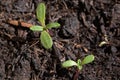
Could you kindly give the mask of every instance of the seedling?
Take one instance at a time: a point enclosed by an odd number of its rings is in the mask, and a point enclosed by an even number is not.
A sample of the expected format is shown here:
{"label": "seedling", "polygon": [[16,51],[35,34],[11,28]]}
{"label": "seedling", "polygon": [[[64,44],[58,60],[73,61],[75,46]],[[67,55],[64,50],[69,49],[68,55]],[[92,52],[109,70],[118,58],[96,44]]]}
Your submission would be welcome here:
{"label": "seedling", "polygon": [[99,47],[101,47],[107,44],[109,44],[108,40],[108,36],[106,35],[104,35],[104,39],[106,40],[100,42]]}
{"label": "seedling", "polygon": [[106,44],[109,44],[105,41],[101,41],[103,42],[100,42],[99,47],[101,47]]}
{"label": "seedling", "polygon": [[80,59],[76,60],[78,61],[76,62],[72,60],[68,60],[62,63],[62,67],[64,68],[73,67],[71,66],[76,66],[78,68],[76,73],[74,77],[73,76],[73,80],[76,80],[78,76],[81,69],[82,69],[83,65],[90,63],[94,60],[94,55],[89,55],[85,57],[82,61]]}
{"label": "seedling", "polygon": [[41,31],[40,39],[41,43],[42,44],[44,48],[49,49],[52,47],[53,43],[52,39],[49,33],[49,30],[47,29],[56,28],[60,27],[60,24],[56,22],[52,22],[46,25],[45,22],[45,20],[46,16],[45,18],[46,12],[46,8],[44,3],[40,3],[37,7],[36,12],[37,19],[38,19],[41,25],[42,26],[38,25],[35,25],[30,27],[30,30],[35,31]]}

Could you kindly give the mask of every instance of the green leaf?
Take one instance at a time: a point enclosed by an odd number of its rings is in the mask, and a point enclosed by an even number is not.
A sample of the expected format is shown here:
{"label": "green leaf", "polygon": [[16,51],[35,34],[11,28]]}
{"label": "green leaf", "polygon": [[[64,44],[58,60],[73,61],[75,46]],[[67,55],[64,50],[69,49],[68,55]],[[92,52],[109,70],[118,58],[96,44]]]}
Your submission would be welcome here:
{"label": "green leaf", "polygon": [[48,32],[44,31],[42,33],[41,31],[40,41],[41,39],[41,44],[42,44],[44,48],[49,49],[52,47],[53,43],[52,39],[49,34]]}
{"label": "green leaf", "polygon": [[30,29],[30,30],[35,31],[43,31],[43,27],[41,26],[33,25],[35,26],[31,26]]}
{"label": "green leaf", "polygon": [[38,4],[36,11],[37,18],[41,23],[42,26],[45,26],[45,20],[46,8],[44,3],[39,3],[41,4]]}
{"label": "green leaf", "polygon": [[94,55],[89,55],[87,56],[83,59],[81,64],[83,64],[81,65],[87,64],[93,61],[94,59]]}
{"label": "green leaf", "polygon": [[60,24],[56,22],[52,22],[54,23],[50,23],[46,25],[47,29],[56,28],[60,27]]}
{"label": "green leaf", "polygon": [[66,68],[74,66],[77,66],[77,63],[75,61],[71,60],[68,60],[62,63],[62,67]]}

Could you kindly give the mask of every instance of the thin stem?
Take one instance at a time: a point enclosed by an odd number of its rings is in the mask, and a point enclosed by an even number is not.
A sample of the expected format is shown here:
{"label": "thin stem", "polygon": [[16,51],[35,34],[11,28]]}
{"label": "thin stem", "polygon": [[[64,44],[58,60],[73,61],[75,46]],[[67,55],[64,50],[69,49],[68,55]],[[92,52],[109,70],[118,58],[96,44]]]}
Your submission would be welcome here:
{"label": "thin stem", "polygon": [[73,79],[71,80],[77,80],[79,76],[80,70],[78,68],[73,76]]}

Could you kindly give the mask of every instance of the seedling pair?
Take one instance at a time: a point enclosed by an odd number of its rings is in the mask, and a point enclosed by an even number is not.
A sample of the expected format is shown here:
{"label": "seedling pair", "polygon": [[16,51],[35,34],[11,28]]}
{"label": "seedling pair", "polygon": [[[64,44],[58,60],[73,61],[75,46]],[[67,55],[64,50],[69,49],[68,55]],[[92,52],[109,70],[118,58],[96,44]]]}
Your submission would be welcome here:
{"label": "seedling pair", "polygon": [[65,68],[72,67],[73,66],[77,66],[78,70],[75,75],[73,80],[76,80],[79,74],[79,71],[82,69],[83,65],[90,63],[94,60],[94,55],[89,55],[85,57],[82,61],[80,59],[76,60],[78,61],[76,62],[72,60],[68,60],[62,63],[62,67]]}
{"label": "seedling pair", "polygon": [[40,39],[41,43],[42,44],[44,48],[49,49],[52,47],[53,43],[52,39],[49,33],[49,30],[47,29],[56,28],[60,27],[60,24],[56,22],[53,22],[46,25],[45,22],[45,20],[46,16],[45,18],[46,12],[46,8],[44,3],[41,3],[37,6],[36,13],[37,18],[41,24],[41,26],[39,25],[35,25],[30,27],[30,30],[35,31],[41,31]]}
{"label": "seedling pair", "polygon": [[[36,13],[37,18],[41,24],[41,26],[39,25],[35,25],[30,27],[30,30],[35,31],[40,31],[41,33],[40,38],[41,44],[42,44],[44,48],[49,49],[52,47],[53,43],[52,39],[49,33],[49,30],[47,29],[56,28],[60,27],[60,24],[56,22],[53,22],[46,25],[45,22],[46,8],[44,3],[41,3],[37,6]],[[87,64],[93,61],[94,60],[94,56],[93,55],[89,55],[85,57],[82,61],[80,59],[76,60],[78,61],[76,62],[72,60],[68,60],[62,63],[62,67],[66,68],[74,66],[78,66],[77,67],[79,71],[78,72],[82,69],[83,65]],[[74,79],[75,80],[77,78],[76,75]],[[79,74],[77,73],[76,73],[77,75]]]}

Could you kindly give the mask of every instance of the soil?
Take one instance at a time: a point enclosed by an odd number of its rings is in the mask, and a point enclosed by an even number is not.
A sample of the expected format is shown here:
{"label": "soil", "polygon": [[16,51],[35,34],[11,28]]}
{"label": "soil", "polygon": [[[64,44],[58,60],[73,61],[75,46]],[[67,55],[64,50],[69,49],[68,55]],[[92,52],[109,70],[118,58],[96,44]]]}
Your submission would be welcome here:
{"label": "soil", "polygon": [[[75,72],[77,71],[75,67],[65,69],[61,67],[61,63],[66,60],[71,59],[76,61],[78,58],[82,59],[86,56],[90,54],[95,54],[95,60],[91,63],[84,66],[79,75],[78,80],[120,80],[120,0],[0,0],[0,80],[72,80]],[[45,3],[47,8],[46,19],[46,23],[53,22],[58,22],[62,25],[57,29],[50,29],[51,34],[54,44],[51,50],[45,50],[39,42],[39,38],[40,32],[33,32],[28,29],[30,28],[19,26],[21,25],[15,26],[7,23],[8,20],[12,20],[23,21],[27,23],[34,24],[40,24],[36,18],[35,14],[36,16],[35,10],[37,6],[41,1]],[[107,42],[102,47],[98,45],[103,41]]]}

